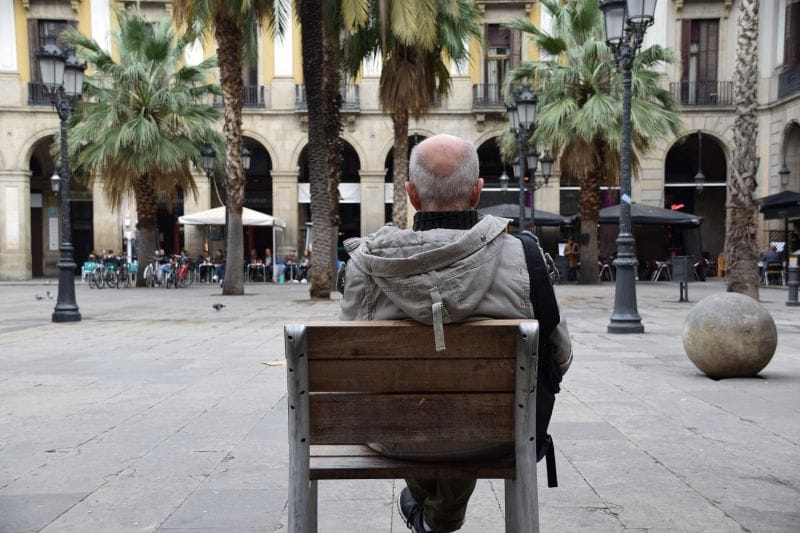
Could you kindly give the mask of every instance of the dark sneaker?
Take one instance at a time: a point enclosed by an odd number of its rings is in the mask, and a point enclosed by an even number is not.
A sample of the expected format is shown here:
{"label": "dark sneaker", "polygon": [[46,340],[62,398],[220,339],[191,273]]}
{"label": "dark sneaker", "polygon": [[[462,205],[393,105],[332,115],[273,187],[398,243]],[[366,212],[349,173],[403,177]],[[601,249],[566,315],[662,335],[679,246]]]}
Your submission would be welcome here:
{"label": "dark sneaker", "polygon": [[411,494],[408,488],[404,488],[401,492],[398,502],[398,507],[407,527],[414,533],[427,533],[423,521],[424,505],[416,501]]}

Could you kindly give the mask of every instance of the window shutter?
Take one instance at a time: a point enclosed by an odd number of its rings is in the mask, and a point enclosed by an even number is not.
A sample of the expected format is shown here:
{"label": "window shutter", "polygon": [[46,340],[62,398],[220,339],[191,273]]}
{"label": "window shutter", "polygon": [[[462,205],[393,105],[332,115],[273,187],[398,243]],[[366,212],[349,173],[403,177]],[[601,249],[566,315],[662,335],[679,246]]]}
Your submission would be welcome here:
{"label": "window shutter", "polygon": [[788,1],[786,6],[784,48],[784,67],[787,68],[800,64],[800,0]]}
{"label": "window shutter", "polygon": [[521,64],[522,46],[522,37],[520,32],[515,30],[509,30],[511,39],[509,54],[510,64],[511,69],[517,68]]}
{"label": "window shutter", "polygon": [[39,38],[39,33],[38,29],[39,27],[37,19],[27,19],[30,60],[30,78],[31,82],[39,82],[41,78],[35,53],[38,48],[42,45]]}
{"label": "window shutter", "polygon": [[681,62],[682,68],[681,81],[688,82],[689,78],[690,56],[690,51],[692,20],[683,19],[681,23]]}

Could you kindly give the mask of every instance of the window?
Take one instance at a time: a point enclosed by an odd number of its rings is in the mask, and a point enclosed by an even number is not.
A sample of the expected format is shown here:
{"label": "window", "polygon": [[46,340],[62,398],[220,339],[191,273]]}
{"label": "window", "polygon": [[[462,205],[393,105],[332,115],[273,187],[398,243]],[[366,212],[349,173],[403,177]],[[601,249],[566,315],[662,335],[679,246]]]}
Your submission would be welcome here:
{"label": "window", "polygon": [[692,105],[698,104],[702,105],[718,103],[719,91],[717,75],[719,48],[719,19],[714,19],[683,20],[682,27],[681,58],[682,62],[682,81],[681,99],[682,103]]}
{"label": "window", "polygon": [[784,48],[784,68],[790,68],[800,65],[800,0],[787,0],[786,6]]}
{"label": "window", "polygon": [[37,82],[41,80],[41,75],[39,71],[38,64],[35,53],[37,49],[44,45],[45,38],[49,36],[56,36],[57,40],[55,44],[63,51],[66,47],[60,37],[69,26],[76,26],[76,22],[63,20],[28,19],[30,52],[31,80]]}
{"label": "window", "polygon": [[503,85],[508,72],[520,63],[520,37],[519,32],[513,32],[509,29],[503,27],[499,24],[486,24],[485,30],[487,44],[484,62],[484,71],[482,95],[488,102],[503,102]]}

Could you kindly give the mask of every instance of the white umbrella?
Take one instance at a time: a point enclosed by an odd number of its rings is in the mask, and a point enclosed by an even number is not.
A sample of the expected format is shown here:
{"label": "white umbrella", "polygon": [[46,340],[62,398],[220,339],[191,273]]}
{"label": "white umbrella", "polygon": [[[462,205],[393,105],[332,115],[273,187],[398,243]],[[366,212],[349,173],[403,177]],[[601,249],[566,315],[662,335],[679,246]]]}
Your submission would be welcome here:
{"label": "white umbrella", "polygon": [[[223,206],[208,210],[179,217],[179,223],[190,225],[225,225],[225,207]],[[243,226],[275,226],[285,228],[286,225],[284,221],[267,214],[247,208],[243,208],[242,219]]]}

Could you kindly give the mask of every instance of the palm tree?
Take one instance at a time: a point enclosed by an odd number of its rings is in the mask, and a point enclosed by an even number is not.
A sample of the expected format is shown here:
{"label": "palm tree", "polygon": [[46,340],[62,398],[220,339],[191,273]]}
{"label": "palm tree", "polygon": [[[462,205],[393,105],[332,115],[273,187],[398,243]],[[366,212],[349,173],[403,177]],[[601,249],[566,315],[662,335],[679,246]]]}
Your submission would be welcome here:
{"label": "palm tree", "polygon": [[[514,20],[507,26],[529,36],[545,55],[541,60],[524,62],[509,74],[509,85],[531,84],[539,95],[538,125],[530,141],[531,146],[550,146],[554,153],[560,153],[561,175],[577,177],[580,185],[579,209],[581,220],[581,264],[580,279],[582,283],[599,283],[596,266],[598,254],[597,225],[601,203],[599,186],[617,182],[620,171],[621,127],[621,76],[618,72],[614,58],[603,37],[603,19],[597,0],[583,0],[562,4],[554,0],[542,0],[542,4],[553,17],[553,33],[544,32],[525,19]],[[635,172],[638,168],[638,155],[644,155],[665,137],[679,135],[682,123],[676,112],[673,97],[659,85],[659,74],[652,68],[660,63],[673,61],[674,55],[671,50],[656,45],[638,52],[633,65],[632,132],[633,147],[632,162]],[[508,132],[502,142],[504,157],[509,160],[516,156],[517,148],[512,135]]]}
{"label": "palm tree", "polygon": [[759,0],[741,0],[739,7],[737,43],[738,47],[735,65],[734,80],[735,119],[734,124],[734,145],[731,164],[731,176],[728,182],[728,199],[727,203],[725,252],[728,263],[727,291],[738,292],[758,299],[757,246],[758,210],[754,195],[757,185],[756,174],[758,161],[756,154],[758,129],[757,112],[758,62],[753,60],[758,55],[758,18]]}
{"label": "palm tree", "polygon": [[331,220],[333,211],[338,209],[338,200],[332,201],[330,191],[330,182],[327,163],[328,155],[326,116],[331,109],[326,103],[323,91],[323,78],[328,69],[322,68],[325,63],[325,38],[323,24],[323,0],[304,0],[295,2],[297,16],[301,27],[302,63],[308,113],[308,143],[306,151],[308,161],[311,201],[312,239],[314,247],[314,266],[309,272],[311,298],[326,298],[330,296],[331,282],[331,268],[327,259],[335,248],[335,241]]}
{"label": "palm tree", "polygon": [[[197,194],[191,165],[201,168],[200,150],[207,144],[221,145],[221,136],[213,128],[219,112],[205,102],[209,95],[218,93],[218,87],[207,82],[216,61],[208,60],[194,66],[184,65],[183,53],[188,40],[176,39],[168,20],[153,27],[136,11],[117,14],[120,30],[113,36],[120,57],[117,61],[95,41],[71,29],[64,37],[92,67],[92,74],[85,77],[84,99],[70,119],[68,144],[74,171],[83,176],[103,176],[105,194],[113,206],[118,207],[125,196],[132,192],[136,202],[137,216],[137,246],[140,258],[145,258],[156,249],[157,203],[160,195],[174,196],[178,188]],[[144,278],[140,275],[136,286],[143,286]]]}
{"label": "palm tree", "polygon": [[410,116],[418,119],[429,111],[437,95],[445,98],[451,90],[450,61],[460,62],[468,59],[468,39],[482,39],[482,28],[480,14],[473,0],[445,0],[437,2],[406,2],[386,0],[372,0],[367,22],[357,29],[347,43],[345,59],[346,71],[356,77],[363,59],[380,52],[383,62],[379,92],[380,107],[391,116],[394,131],[393,224],[401,228],[407,227],[407,201],[405,186],[408,176],[408,128]]}
{"label": "palm tree", "polygon": [[226,237],[226,262],[223,295],[240,295],[244,293],[244,281],[241,263],[244,256],[242,221],[242,211],[244,202],[245,180],[242,164],[242,91],[243,85],[242,70],[243,60],[253,62],[257,57],[258,35],[263,24],[267,24],[271,31],[282,32],[285,6],[282,0],[174,0],[173,5],[173,16],[178,25],[187,27],[187,35],[191,38],[204,34],[216,38],[220,78],[223,100],[223,132],[226,140],[224,178],[227,216]]}

